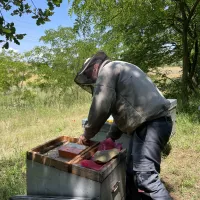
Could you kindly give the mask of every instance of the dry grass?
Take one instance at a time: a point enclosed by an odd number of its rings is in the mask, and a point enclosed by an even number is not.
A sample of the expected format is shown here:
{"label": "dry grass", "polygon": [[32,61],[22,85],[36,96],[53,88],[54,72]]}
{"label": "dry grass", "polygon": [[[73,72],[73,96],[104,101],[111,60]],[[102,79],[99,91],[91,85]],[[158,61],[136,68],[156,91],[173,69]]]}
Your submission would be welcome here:
{"label": "dry grass", "polygon": [[175,200],[200,200],[200,170],[199,172],[200,166],[200,125],[195,118],[184,114],[180,114],[177,118],[177,129],[176,134],[172,137],[171,142],[172,146],[172,150],[169,156],[163,161],[162,166],[162,171],[161,175],[168,189]]}
{"label": "dry grass", "polygon": [[69,108],[63,108],[62,110],[53,108],[42,107],[32,109],[18,110],[6,110],[0,109],[0,167],[0,200],[8,200],[12,196],[22,194],[26,194],[26,171],[25,152],[47,141],[55,138],[62,135],[66,135],[76,137],[83,133],[83,130],[81,122],[83,118],[86,118],[89,106],[88,104],[75,104]]}
{"label": "dry grass", "polygon": [[[178,66],[166,66],[162,67],[159,67],[157,68],[158,72],[162,74],[167,74],[165,75],[169,78],[180,78],[182,73],[182,68]],[[149,75],[157,75],[156,70],[154,70],[150,72]]]}
{"label": "dry grass", "polygon": [[200,199],[200,195],[199,193],[200,187],[200,173],[199,168],[200,170],[200,163],[197,161],[200,160],[200,153],[189,149],[188,150],[180,149],[175,149],[175,147],[172,151],[170,156],[163,162],[162,167],[162,174],[163,180],[165,183],[173,198],[176,200]]}
{"label": "dry grass", "polygon": [[164,66],[166,67],[160,68],[159,69],[162,73],[166,73],[169,78],[179,78],[180,77],[182,72],[182,68],[178,66],[171,66],[173,67],[169,66]]}
{"label": "dry grass", "polygon": [[17,151],[25,151],[30,149],[46,141],[59,136],[64,135],[77,136],[82,133],[81,120],[87,116],[88,105],[84,104],[86,105],[77,106],[67,110],[62,110],[62,111],[50,108],[45,110],[39,110],[19,111],[16,113],[11,113],[10,117],[0,121],[0,152],[1,150],[0,158],[13,156]]}

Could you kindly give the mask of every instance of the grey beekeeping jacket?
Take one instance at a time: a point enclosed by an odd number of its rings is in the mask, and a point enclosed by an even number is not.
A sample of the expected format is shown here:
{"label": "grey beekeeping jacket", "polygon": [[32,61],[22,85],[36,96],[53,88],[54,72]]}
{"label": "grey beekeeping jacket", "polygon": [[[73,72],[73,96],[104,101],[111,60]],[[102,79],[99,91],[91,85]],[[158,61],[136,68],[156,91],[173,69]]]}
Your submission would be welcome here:
{"label": "grey beekeeping jacket", "polygon": [[170,102],[166,99],[164,97],[148,76],[138,67],[132,64],[126,62],[120,61],[113,61],[102,65],[99,71],[97,80],[94,88],[93,95],[92,103],[90,109],[87,122],[85,125],[85,130],[84,135],[86,139],[90,139],[98,133],[100,129],[106,121],[109,116],[112,115],[114,119],[114,123],[109,134],[111,138],[116,139],[120,137],[122,132],[130,134],[139,126],[144,122],[164,116],[168,115],[169,113]]}

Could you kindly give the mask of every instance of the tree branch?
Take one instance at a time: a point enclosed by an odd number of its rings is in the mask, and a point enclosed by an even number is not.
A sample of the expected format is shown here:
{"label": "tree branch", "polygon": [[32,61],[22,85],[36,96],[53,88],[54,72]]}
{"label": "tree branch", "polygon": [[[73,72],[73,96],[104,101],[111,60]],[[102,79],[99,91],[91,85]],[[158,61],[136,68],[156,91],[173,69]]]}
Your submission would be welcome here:
{"label": "tree branch", "polygon": [[[182,2],[179,2],[179,5],[181,13],[182,13],[183,21],[187,20],[187,18],[184,7],[184,2],[180,1]],[[199,1],[200,1],[200,0],[197,0]]]}
{"label": "tree branch", "polygon": [[33,0],[31,0],[32,3],[35,8],[36,10],[37,8],[34,3]]}
{"label": "tree branch", "polygon": [[195,36],[194,36],[190,27],[188,27],[188,35],[193,39],[195,39]]}
{"label": "tree branch", "polygon": [[189,16],[190,10],[190,9],[188,5],[187,5],[185,1],[184,4],[188,13]]}
{"label": "tree branch", "polygon": [[0,9],[0,13],[3,19],[4,19],[4,17]]}
{"label": "tree branch", "polygon": [[11,0],[9,1],[4,5],[3,4],[1,10],[6,8],[12,1]]}
{"label": "tree branch", "polygon": [[8,23],[5,19],[0,9],[0,14],[2,17],[4,22],[3,23],[5,26],[5,22]]}
{"label": "tree branch", "polygon": [[121,9],[122,10],[115,15],[113,16],[112,17],[108,22],[113,20],[114,19],[119,15],[121,14],[123,10]]}
{"label": "tree branch", "polygon": [[195,34],[196,40],[194,44],[194,55],[192,59],[192,64],[191,69],[192,67],[190,74],[190,79],[191,77],[191,80],[194,75],[196,68],[198,59],[199,51],[199,45],[197,37],[196,26],[195,27]]}
{"label": "tree branch", "polygon": [[182,32],[181,29],[180,29],[173,23],[171,24],[172,26],[178,33],[183,34],[183,30]]}
{"label": "tree branch", "polygon": [[188,17],[188,23],[190,21],[196,9],[196,8],[200,2],[200,0],[196,0],[196,1],[191,9],[191,10]]}

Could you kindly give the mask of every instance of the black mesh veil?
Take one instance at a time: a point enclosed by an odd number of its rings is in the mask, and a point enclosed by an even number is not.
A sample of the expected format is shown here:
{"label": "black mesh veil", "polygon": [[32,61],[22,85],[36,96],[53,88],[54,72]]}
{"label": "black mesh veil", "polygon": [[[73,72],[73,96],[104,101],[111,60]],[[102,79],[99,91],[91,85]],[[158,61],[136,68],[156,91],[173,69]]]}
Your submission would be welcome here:
{"label": "black mesh veil", "polygon": [[101,65],[104,61],[108,59],[107,55],[102,51],[99,51],[92,57],[86,60],[81,69],[77,74],[74,80],[76,84],[77,84],[81,87],[88,92],[92,94],[93,92],[93,90],[96,80],[92,75],[92,73],[94,66],[95,63],[99,63]]}

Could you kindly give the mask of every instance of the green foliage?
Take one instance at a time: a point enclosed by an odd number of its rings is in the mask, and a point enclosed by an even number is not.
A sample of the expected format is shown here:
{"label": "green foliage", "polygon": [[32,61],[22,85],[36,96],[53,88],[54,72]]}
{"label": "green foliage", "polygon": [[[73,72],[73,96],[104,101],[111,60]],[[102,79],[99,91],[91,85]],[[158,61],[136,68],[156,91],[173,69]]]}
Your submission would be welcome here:
{"label": "green foliage", "polygon": [[0,166],[1,164],[0,173],[0,179],[2,180],[0,183],[0,199],[2,200],[6,200],[10,198],[12,196],[21,194],[25,194],[26,192],[26,167],[24,162],[25,158],[25,154],[19,153],[17,150],[15,153],[15,157],[10,158],[6,158],[6,157],[0,159]]}
{"label": "green foliage", "polygon": [[181,79],[179,78],[169,78],[169,76],[170,70],[166,70],[165,72],[161,72],[160,69],[156,68],[152,68],[148,70],[149,75],[158,88],[164,95],[166,98],[175,99],[180,98],[181,96]]}
{"label": "green foliage", "polygon": [[9,102],[2,102],[5,107],[10,108],[14,107],[19,108],[33,107],[38,104],[49,106],[57,104],[59,106],[63,104],[64,101],[66,105],[73,104],[74,99],[81,98],[80,90],[81,89],[74,85],[74,77],[81,67],[86,58],[96,52],[96,41],[93,39],[80,39],[74,32],[72,28],[59,27],[58,30],[47,30],[41,40],[49,46],[35,47],[32,51],[21,54],[16,53],[12,51],[4,51],[0,54],[1,58],[0,65],[0,92],[4,93],[3,99]]}
{"label": "green foliage", "polygon": [[31,51],[27,53],[27,58],[30,63],[35,70],[35,74],[37,74],[38,78],[37,85],[44,89],[51,87],[57,89],[61,89],[61,92],[65,92],[66,90],[74,84],[73,80],[76,74],[81,67],[86,58],[96,52],[96,42],[92,39],[86,39],[86,40],[78,38],[77,34],[75,34],[72,28],[57,27],[59,29],[55,30],[50,29],[45,31],[45,36],[42,36],[40,40],[49,46],[36,47]]}
{"label": "green foliage", "polygon": [[48,108],[52,107],[54,108],[61,109],[66,107],[70,107],[78,102],[90,102],[91,100],[91,95],[90,95],[82,90],[79,86],[69,87],[64,93],[60,88],[55,89],[51,87],[49,87],[45,89],[41,89],[38,87],[33,88],[33,87],[24,88],[20,90],[14,90],[14,89],[8,94],[4,95],[0,94],[0,107],[6,112],[9,110],[17,110],[15,111],[30,109],[28,108],[33,109],[41,107],[42,108],[46,107]]}
{"label": "green foliage", "polygon": [[182,98],[186,103],[188,100],[188,88],[193,91],[200,84],[199,77],[199,68],[200,64],[199,59],[199,42],[200,38],[199,34],[200,20],[200,4],[199,0],[175,1],[170,0],[166,1],[161,0],[157,1],[152,0],[126,1],[121,0],[117,1],[95,1],[89,0],[84,2],[71,0],[72,4],[69,14],[75,13],[77,15],[76,22],[74,27],[76,31],[82,32],[86,35],[90,34],[91,31],[101,33],[103,40],[108,42],[102,47],[111,49],[117,54],[119,58],[135,64],[142,68],[144,71],[148,71],[148,67],[156,67],[165,64],[171,64],[175,62],[183,61],[182,93]]}
{"label": "green foliage", "polygon": [[101,36],[103,33],[104,48],[111,47],[117,47],[112,50],[116,53],[121,54],[120,58],[138,65],[145,70],[149,67],[154,67],[164,63],[165,64],[174,62],[181,59],[180,50],[175,53],[175,47],[176,43],[175,38],[180,39],[174,31],[170,28],[169,24],[165,24],[168,11],[166,9],[167,6],[173,5],[173,3],[169,3],[169,1],[147,1],[104,1],[106,2],[98,1],[88,1],[83,3],[76,1],[72,1],[72,5],[70,13],[74,12],[78,16],[75,25],[75,29],[83,32],[89,35],[92,23],[94,26],[94,31],[101,32]]}
{"label": "green foliage", "polygon": [[3,51],[2,52],[0,55],[0,91],[6,93],[4,92],[8,92],[12,87],[15,87],[19,89],[23,87],[22,86],[25,80],[29,78],[30,78],[31,72],[30,68],[29,70],[29,65],[23,60],[23,56],[13,51],[7,51],[9,52]]}
{"label": "green foliage", "polygon": [[9,42],[12,41],[19,45],[20,44],[19,40],[22,40],[26,34],[17,34],[16,31],[15,25],[13,22],[9,23],[3,15],[3,12],[7,12],[12,16],[13,16],[17,15],[21,17],[22,15],[29,14],[33,17],[32,18],[36,20],[36,24],[39,25],[43,24],[46,22],[50,21],[49,17],[53,15],[54,13],[53,11],[55,7],[59,7],[62,2],[62,0],[48,0],[47,3],[47,8],[43,10],[41,8],[37,8],[34,3],[35,2],[31,1],[32,3],[28,2],[25,0],[18,1],[16,0],[2,0],[4,1],[0,1],[0,14],[1,12],[0,21],[0,35],[4,37],[6,39],[4,40],[0,40],[0,43],[3,43],[3,48],[9,49]]}

